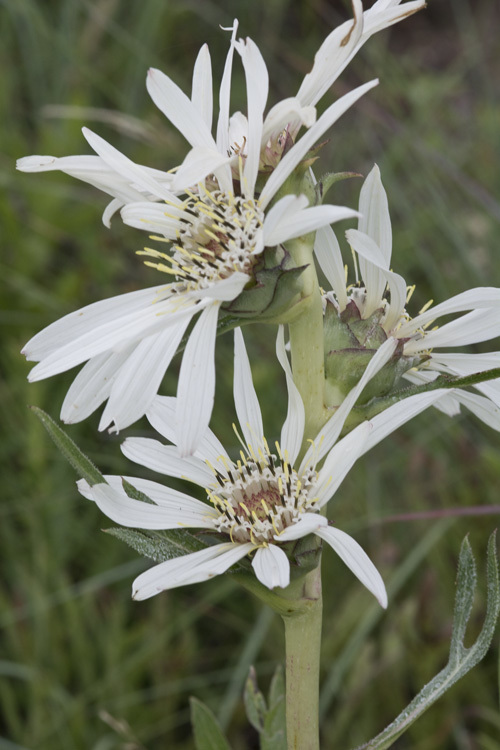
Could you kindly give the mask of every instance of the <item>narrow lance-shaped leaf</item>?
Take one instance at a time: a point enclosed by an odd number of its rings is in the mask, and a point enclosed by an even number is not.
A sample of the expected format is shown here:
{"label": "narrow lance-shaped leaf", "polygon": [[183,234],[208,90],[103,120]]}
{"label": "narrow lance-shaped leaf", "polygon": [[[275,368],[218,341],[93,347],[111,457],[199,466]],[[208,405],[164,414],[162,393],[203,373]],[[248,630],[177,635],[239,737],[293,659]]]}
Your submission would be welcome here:
{"label": "narrow lance-shaped leaf", "polygon": [[191,721],[193,729],[196,750],[231,750],[229,743],[224,736],[216,719],[212,712],[207,706],[193,696],[190,700],[191,712]]}
{"label": "narrow lance-shaped leaf", "polygon": [[366,419],[370,419],[396,403],[412,396],[444,388],[446,389],[465,388],[500,378],[500,367],[466,376],[456,376],[442,375],[429,383],[407,387],[381,398],[373,398],[365,405],[354,407],[346,423],[350,429]]}
{"label": "narrow lance-shaped leaf", "polygon": [[269,708],[265,718],[263,731],[261,737],[261,750],[287,750],[286,719],[285,686],[285,681],[282,666],[278,665],[272,679],[269,692],[268,700]]}
{"label": "narrow lance-shaped leaf", "polygon": [[285,685],[282,667],[278,666],[272,679],[267,702],[258,687],[255,669],[251,667],[245,686],[244,699],[247,716],[252,726],[259,732],[260,750],[287,750],[286,733]]}
{"label": "narrow lance-shaped leaf", "polygon": [[203,549],[206,545],[186,530],[173,530],[159,531],[141,530],[119,527],[112,527],[103,531],[123,541],[140,554],[157,562],[162,562],[175,558]]}
{"label": "narrow lance-shaped leaf", "polygon": [[262,693],[258,688],[256,672],[254,667],[252,666],[245,684],[244,695],[243,695],[246,714],[248,719],[251,724],[260,734],[263,730],[265,717],[267,711],[267,707],[265,699]]}
{"label": "narrow lance-shaped leaf", "polygon": [[492,641],[500,609],[500,595],[498,566],[496,552],[496,533],[492,533],[488,546],[487,573],[487,599],[486,614],[482,630],[474,644],[467,649],[464,645],[464,637],[471,611],[476,581],[475,564],[468,538],[464,539],[460,552],[453,626],[449,660],[445,668],[434,677],[388,727],[376,737],[357,750],[386,750],[434,703],[456,682],[468,672],[484,657]]}
{"label": "narrow lance-shaped leaf", "polygon": [[30,407],[42,423],[59,450],[76,471],[80,477],[84,478],[91,486],[95,484],[106,483],[104,478],[97,468],[91,461],[79,448],[76,444],[65,432],[48,414],[38,407],[32,406]]}

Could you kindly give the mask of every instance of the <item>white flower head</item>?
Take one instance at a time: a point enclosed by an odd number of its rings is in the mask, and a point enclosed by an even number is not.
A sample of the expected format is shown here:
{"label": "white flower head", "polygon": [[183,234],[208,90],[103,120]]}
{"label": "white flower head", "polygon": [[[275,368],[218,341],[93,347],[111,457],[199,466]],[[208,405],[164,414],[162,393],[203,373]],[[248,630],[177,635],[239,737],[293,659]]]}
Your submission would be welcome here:
{"label": "white flower head", "polygon": [[[236,21],[220,87],[220,106],[216,138],[212,136],[211,64],[207,46],[202,47],[194,68],[191,99],[168,77],[156,69],[148,73],[147,88],[155,103],[193,146],[180,169],[174,175],[138,165],[86,127],[83,132],[97,157],[29,157],[18,164],[25,171],[60,169],[96,185],[115,196],[105,213],[106,221],[118,207],[125,222],[153,234],[153,242],[167,242],[171,252],[163,252],[158,245],[144,249],[148,264],[155,267],[169,283],[98,302],[66,316],[32,338],[23,350],[28,360],[39,362],[29,375],[31,381],[45,378],[87,362],[73,383],[62,406],[61,419],[70,423],[84,419],[107,400],[99,428],[124,429],[145,414],[192,319],[199,314],[185,349],[178,383],[177,420],[182,425],[178,446],[183,456],[192,453],[208,426],[214,398],[215,376],[213,359],[219,307],[237,298],[252,278],[253,267],[263,250],[316,230],[320,226],[357,215],[351,209],[335,206],[309,206],[305,195],[286,195],[278,200],[275,195],[319,136],[376,82],[367,83],[334,103],[300,141],[285,155],[260,192],[256,188],[262,140],[266,132],[263,117],[267,96],[267,69],[256,45],[251,39],[236,41]],[[248,132],[244,156],[232,154],[229,142],[229,98],[232,60],[236,49],[243,60],[247,82],[248,104]],[[233,160],[237,159],[238,175],[235,179]]]}
{"label": "white flower head", "polygon": [[[402,346],[402,355],[412,359],[414,367],[402,376],[416,385],[435,379],[440,373],[463,376],[495,368],[500,366],[500,352],[493,352],[488,354],[448,353],[439,350],[482,342],[500,336],[500,289],[495,287],[482,287],[470,289],[434,306],[430,301],[414,318],[409,315],[410,299],[416,287],[407,287],[405,280],[391,269],[392,243],[392,232],[387,197],[381,181],[379,168],[375,166],[366,179],[361,190],[359,205],[360,216],[357,229],[347,230],[346,236],[354,255],[359,274],[354,285],[346,287],[346,278],[340,247],[332,229],[326,226],[316,233],[315,255],[333,290],[326,295],[342,316],[350,307],[364,321],[379,310],[380,318],[379,323],[387,337],[399,341]],[[453,395],[435,405],[450,414],[459,412],[460,403],[464,405],[495,429],[500,430],[500,379],[476,385],[482,396],[456,389]],[[451,315],[458,316],[441,326],[434,325],[439,318]]]}
{"label": "white flower head", "polygon": [[[251,556],[254,573],[267,588],[286,587],[290,580],[290,562],[283,548],[285,543],[313,534],[329,544],[364,585],[386,606],[387,598],[383,582],[372,562],[354,539],[328,522],[320,512],[332,497],[357,459],[372,446],[442,395],[442,391],[411,398],[379,415],[370,423],[362,424],[342,439],[338,439],[348,413],[364,385],[357,386],[316,437],[300,463],[298,457],[304,436],[304,406],[293,380],[285,349],[283,331],[280,327],[277,343],[278,358],[285,371],[288,389],[288,414],[281,431],[280,440],[271,445],[264,436],[261,409],[253,386],[248,359],[240,330],[235,331],[234,399],[240,427],[242,449],[238,458],[231,458],[213,433],[208,429],[195,455],[179,459],[176,447],[150,438],[129,438],[123,443],[122,452],[131,460],[167,476],[184,478],[206,491],[206,502],[148,480],[126,477],[127,481],[150,498],[154,504],[145,503],[127,496],[120,477],[107,476],[107,484],[90,485],[79,481],[80,492],[95,502],[108,517],[124,526],[142,529],[196,528],[211,530],[221,541],[198,551],[159,564],[136,578],[133,589],[135,599],[145,599],[167,589],[202,581],[224,572],[244,557]],[[177,428],[175,398],[156,397],[147,412],[153,427],[171,442],[176,443]],[[377,354],[365,379],[369,379],[391,356],[394,346],[389,342]]]}

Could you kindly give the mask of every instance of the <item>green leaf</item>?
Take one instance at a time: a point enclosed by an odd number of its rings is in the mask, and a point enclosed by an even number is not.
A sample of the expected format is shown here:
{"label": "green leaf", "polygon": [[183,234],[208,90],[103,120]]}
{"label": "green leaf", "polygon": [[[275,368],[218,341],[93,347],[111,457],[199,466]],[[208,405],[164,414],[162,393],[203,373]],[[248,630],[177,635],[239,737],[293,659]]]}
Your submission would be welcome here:
{"label": "green leaf", "polygon": [[159,531],[139,530],[117,527],[112,527],[103,531],[123,541],[140,554],[157,562],[162,562],[200,550],[207,546],[196,537],[185,530],[175,530]]}
{"label": "green leaf", "polygon": [[274,673],[270,686],[268,698],[268,703],[271,708],[277,705],[281,700],[285,698],[285,680],[282,665],[278,665]]}
{"label": "green leaf", "polygon": [[196,698],[190,697],[191,717],[191,722],[194,734],[194,739],[196,750],[231,750],[230,746],[223,733],[212,711],[204,704]]}
{"label": "green leaf", "polygon": [[260,750],[287,750],[286,739],[285,685],[282,667],[278,666],[272,680],[269,693],[268,707],[265,699],[257,684],[255,669],[251,666],[244,693],[244,700],[247,716],[250,722],[260,735]]}
{"label": "green leaf", "polygon": [[279,702],[272,708],[270,708],[265,717],[264,729],[262,731],[260,740],[261,744],[261,750],[287,750],[286,731],[286,718],[285,701],[282,697]]}
{"label": "green leaf", "polygon": [[39,419],[62,454],[73,467],[79,476],[85,479],[91,486],[95,484],[106,483],[104,477],[86,455],[80,450],[76,444],[52,418],[48,414],[38,407],[30,406],[31,409]]}
{"label": "green leaf", "polygon": [[323,201],[327,193],[332,186],[339,181],[354,177],[362,177],[361,174],[353,172],[345,172],[333,173],[329,172],[322,175],[315,185],[316,197],[316,203],[319,204]]}
{"label": "green leaf", "polygon": [[404,388],[381,398],[373,398],[366,404],[353,408],[346,423],[350,430],[366,419],[371,419],[389,407],[411,396],[443,388],[448,389],[472,387],[480,383],[500,378],[500,367],[466,376],[455,377],[448,375],[441,375],[431,382],[423,385],[417,385]]}
{"label": "green leaf", "polygon": [[258,689],[256,674],[254,667],[252,666],[245,684],[244,695],[244,703],[247,717],[251,724],[259,733],[263,731],[265,717],[267,710],[266,702],[262,692]]}
{"label": "green leaf", "polygon": [[386,750],[435,702],[456,682],[471,670],[485,655],[492,641],[500,609],[500,594],[498,565],[496,553],[496,532],[491,535],[488,545],[487,568],[487,597],[486,614],[482,630],[473,645],[467,649],[464,645],[465,631],[471,612],[476,581],[475,563],[468,539],[464,539],[460,552],[450,653],[448,664],[431,680],[389,726],[377,736],[357,750]]}
{"label": "green leaf", "polygon": [[286,713],[285,690],[285,682],[282,665],[278,665],[273,676],[270,687],[268,699],[269,709],[266,715],[264,725],[264,730],[261,737],[261,750],[287,750],[286,733]]}

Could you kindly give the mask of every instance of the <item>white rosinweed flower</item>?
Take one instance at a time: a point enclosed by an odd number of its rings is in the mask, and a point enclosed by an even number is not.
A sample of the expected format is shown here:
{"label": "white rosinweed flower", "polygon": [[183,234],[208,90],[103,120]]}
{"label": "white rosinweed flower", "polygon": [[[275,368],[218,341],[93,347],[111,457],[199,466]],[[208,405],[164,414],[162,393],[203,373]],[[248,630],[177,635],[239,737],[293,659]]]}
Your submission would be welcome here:
{"label": "white rosinweed flower", "polygon": [[151,500],[152,505],[129,497],[122,484],[122,477],[106,476],[107,483],[90,486],[82,480],[77,484],[83,495],[95,501],[103,513],[123,526],[141,529],[197,528],[211,531],[220,536],[220,542],[195,552],[161,563],[139,576],[134,583],[133,594],[136,599],[145,599],[167,589],[203,581],[224,572],[244,557],[251,555],[253,569],[258,580],[270,589],[287,586],[290,580],[290,563],[281,545],[313,533],[329,544],[358,578],[377,598],[384,608],[387,603],[385,588],[379,573],[357,542],[347,534],[329,523],[321,511],[332,497],[357,459],[388,434],[442,396],[443,390],[412,397],[396,405],[338,440],[346,418],[367,382],[392,356],[394,345],[390,340],[379,349],[362,379],[311,443],[303,459],[297,463],[304,436],[304,409],[301,397],[294,383],[284,344],[283,331],[280,327],[277,342],[277,355],[286,375],[288,391],[288,410],[279,441],[271,445],[264,436],[262,417],[241,332],[235,331],[234,401],[240,426],[242,448],[239,458],[232,460],[215,435],[208,429],[194,456],[180,459],[175,446],[177,433],[175,399],[157,396],[148,410],[148,417],[153,427],[175,445],[167,445],[151,438],[129,438],[123,443],[122,452],[133,461],[170,477],[182,477],[205,490],[207,503],[153,481],[130,477],[124,479]]}
{"label": "white rosinweed flower", "polygon": [[[251,278],[255,258],[264,250],[355,214],[349,209],[335,206],[309,206],[305,196],[288,195],[276,201],[276,194],[313,145],[348,108],[377,82],[371,81],[342,97],[329,107],[316,122],[315,105],[368,37],[418,10],[425,3],[380,0],[364,14],[360,0],[353,0],[354,19],[330,33],[318,52],[311,72],[305,78],[297,95],[275,105],[264,118],[268,92],[268,71],[256,44],[250,39],[236,41],[237,21],[232,28],[231,42],[221,81],[216,136],[212,136],[213,105],[211,60],[207,45],[202,46],[194,67],[191,99],[169,77],[156,69],[149,72],[146,85],[154,102],[192,147],[180,168],[166,172],[136,164],[96,134],[84,128],[84,135],[98,156],[30,156],[19,160],[18,169],[29,172],[60,170],[102,189],[113,197],[102,218],[108,226],[112,215],[120,209],[124,222],[154,234],[153,238],[174,245],[170,255],[156,248],[146,248],[147,261],[174,282],[95,303],[62,318],[31,339],[23,350],[28,360],[39,362],[28,377],[32,381],[49,377],[88,361],[71,385],[61,409],[61,420],[70,423],[83,420],[107,400],[98,429],[123,429],[145,414],[192,318],[201,313],[186,346],[178,384],[177,419],[184,426],[178,442],[182,454],[191,454],[208,424],[212,408],[215,378],[213,358],[218,311],[221,305],[237,298]],[[247,114],[230,115],[231,72],[235,49],[242,58],[247,86]],[[266,153],[274,150],[278,142],[278,156],[271,165],[276,166],[259,193],[256,189],[257,178]],[[293,143],[301,125],[310,128],[303,137]]]}
{"label": "white rosinweed flower", "polygon": [[[402,355],[419,359],[421,363],[404,373],[403,377],[415,384],[422,384],[433,380],[441,373],[459,376],[470,375],[500,366],[500,351],[486,354],[444,353],[438,349],[469,345],[485,341],[500,335],[500,289],[495,287],[481,287],[470,289],[434,306],[429,302],[414,318],[409,315],[410,299],[415,287],[409,287],[401,276],[391,270],[392,231],[387,198],[378,169],[376,165],[365,180],[360,195],[358,229],[347,230],[346,236],[356,260],[356,273],[360,275],[352,286],[346,286],[346,273],[339,245],[331,227],[320,228],[316,235],[315,250],[316,257],[333,290],[325,295],[332,302],[340,315],[354,303],[362,319],[367,319],[377,310],[383,311],[379,323],[387,337],[403,343]],[[451,415],[458,413],[462,404],[495,429],[500,430],[500,378],[475,385],[481,395],[458,389],[434,405]],[[461,314],[440,327],[434,324],[440,317]]]}

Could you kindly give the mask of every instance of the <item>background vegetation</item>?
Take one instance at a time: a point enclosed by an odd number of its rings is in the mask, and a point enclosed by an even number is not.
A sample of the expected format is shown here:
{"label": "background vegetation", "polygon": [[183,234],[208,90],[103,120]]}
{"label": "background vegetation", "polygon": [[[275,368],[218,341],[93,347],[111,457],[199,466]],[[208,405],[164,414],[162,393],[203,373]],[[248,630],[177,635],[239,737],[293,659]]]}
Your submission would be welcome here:
{"label": "background vegetation", "polygon": [[[187,146],[150,102],[143,83],[148,66],[160,67],[188,90],[195,54],[205,40],[210,46],[217,81],[227,49],[227,36],[218,28],[239,16],[241,33],[257,40],[271,71],[270,103],[295,92],[325,34],[349,14],[349,3],[320,0],[140,0],[3,0],[0,4],[1,123],[2,325],[0,400],[2,479],[0,546],[5,584],[0,591],[0,749],[5,750],[131,749],[192,748],[188,722],[188,696],[195,695],[213,707],[236,749],[256,748],[256,737],[245,721],[240,696],[249,665],[254,663],[264,687],[283,652],[282,623],[226,578],[174,591],[138,604],[130,600],[131,579],[148,564],[117,540],[99,532],[108,521],[76,492],[72,470],[58,454],[26,404],[38,404],[55,417],[74,372],[28,386],[28,366],[18,352],[29,337],[58,317],[92,301],[158,282],[134,254],[145,238],[115,218],[110,232],[100,222],[105,196],[62,174],[25,175],[14,172],[14,158],[33,153],[61,155],[90,153],[79,127],[89,125],[137,161],[165,170],[178,163]],[[458,552],[462,537],[469,532],[483,572],[487,537],[497,523],[500,437],[467,414],[451,420],[432,409],[366,456],[345,482],[331,511],[338,524],[358,537],[382,571],[390,591],[390,608],[383,614],[333,554],[324,554],[323,747],[349,749],[378,732],[446,661]],[[395,237],[394,268],[417,286],[415,304],[442,300],[473,285],[500,284],[499,230],[500,186],[498,6],[490,0],[430,0],[428,10],[370,41],[323,102],[378,74],[382,83],[338,123],[323,154],[332,169],[367,172],[377,160],[389,194]],[[403,750],[493,750],[499,746],[497,653],[493,652],[395,746]],[[263,402],[269,432],[277,432],[284,413],[284,383],[273,360],[274,330],[256,326],[248,330],[256,385]],[[98,416],[68,430],[105,472],[130,472],[119,452],[119,438],[96,434]],[[218,398],[212,426],[231,444],[231,336],[218,345]],[[355,206],[361,181],[338,184],[333,201]],[[164,383],[164,393],[174,392],[174,371]],[[128,434],[148,434],[147,423],[139,423]],[[245,104],[235,87],[234,103]],[[484,601],[477,601],[478,626]],[[237,65],[234,81],[243,80]]]}

